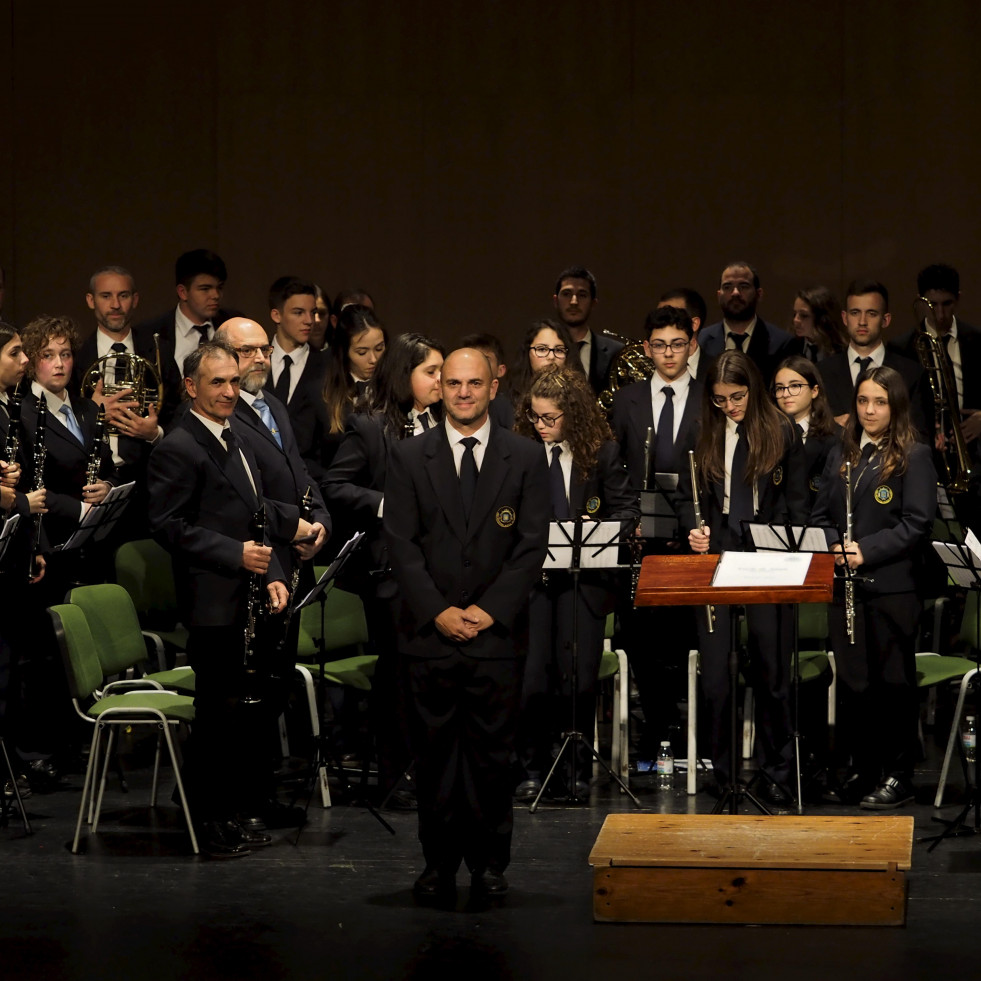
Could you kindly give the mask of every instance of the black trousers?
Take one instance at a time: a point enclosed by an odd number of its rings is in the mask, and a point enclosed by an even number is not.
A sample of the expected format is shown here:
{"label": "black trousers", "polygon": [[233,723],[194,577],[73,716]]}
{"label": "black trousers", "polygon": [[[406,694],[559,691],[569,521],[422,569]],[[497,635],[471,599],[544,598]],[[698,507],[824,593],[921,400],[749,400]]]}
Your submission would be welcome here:
{"label": "black trousers", "polygon": [[407,670],[411,706],[410,727],[416,764],[419,834],[427,866],[453,874],[463,860],[472,872],[503,871],[509,863],[513,822],[511,766],[517,721],[521,667],[519,659],[472,658],[455,650],[446,657],[434,659],[408,658]]}
{"label": "black trousers", "polygon": [[916,686],[915,643],[922,607],[921,599],[913,592],[882,595],[866,594],[856,585],[855,616],[855,645],[850,644],[847,636],[844,602],[844,583],[835,582],[835,600],[830,612],[830,629],[837,670],[837,745],[844,763],[848,762],[868,783],[892,776],[908,781],[912,778],[917,744],[918,694]]}

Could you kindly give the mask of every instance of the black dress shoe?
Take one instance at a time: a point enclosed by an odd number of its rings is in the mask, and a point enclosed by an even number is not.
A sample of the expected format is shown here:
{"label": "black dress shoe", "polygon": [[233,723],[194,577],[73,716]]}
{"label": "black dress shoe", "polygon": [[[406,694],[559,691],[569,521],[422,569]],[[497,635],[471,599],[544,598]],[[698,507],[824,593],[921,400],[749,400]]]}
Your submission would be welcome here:
{"label": "black dress shoe", "polygon": [[488,896],[502,896],[508,893],[509,885],[503,873],[487,869],[480,872],[474,872],[471,876],[471,891],[483,893]]}
{"label": "black dress shoe", "polygon": [[540,780],[531,778],[523,781],[516,787],[514,794],[514,799],[520,802],[533,802],[540,792],[542,785]]}
{"label": "black dress shoe", "polygon": [[899,778],[889,777],[880,784],[875,790],[861,798],[859,805],[862,809],[885,810],[890,810],[901,806],[914,800],[913,790]]}
{"label": "black dress shoe", "polygon": [[453,895],[456,888],[455,876],[444,872],[434,867],[427,867],[415,882],[413,888],[413,892],[417,899],[424,900],[433,900],[444,899]]}
{"label": "black dress shoe", "polygon": [[237,822],[242,843],[248,848],[262,847],[272,844],[273,837],[259,830],[247,828],[240,822]]}
{"label": "black dress shoe", "polygon": [[40,792],[50,791],[62,786],[62,779],[61,774],[57,767],[48,760],[42,759],[36,759],[25,762],[26,775],[33,790]]}
{"label": "black dress shoe", "polygon": [[856,772],[850,772],[842,779],[826,788],[820,796],[823,801],[853,806],[858,805],[863,796],[869,793],[874,786],[874,781],[868,779]]}
{"label": "black dress shoe", "polygon": [[251,850],[246,844],[243,838],[243,828],[234,820],[208,821],[202,826],[200,838],[200,849],[211,858],[231,858],[244,856],[250,854]]}
{"label": "black dress shoe", "polygon": [[790,809],[793,804],[793,798],[781,785],[764,776],[755,790],[755,794],[764,803],[778,809]]}
{"label": "black dress shoe", "polygon": [[261,803],[254,809],[239,816],[239,822],[243,828],[252,831],[266,829],[272,829],[295,828],[303,826],[306,822],[306,813],[304,809],[298,806],[292,806],[282,803],[277,800],[270,800]]}

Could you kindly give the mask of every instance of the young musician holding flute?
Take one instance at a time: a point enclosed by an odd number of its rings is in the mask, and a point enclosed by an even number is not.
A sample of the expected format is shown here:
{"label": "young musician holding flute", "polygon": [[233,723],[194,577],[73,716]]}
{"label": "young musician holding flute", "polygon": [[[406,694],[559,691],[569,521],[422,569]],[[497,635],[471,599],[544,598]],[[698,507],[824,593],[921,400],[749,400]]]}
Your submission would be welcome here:
{"label": "young musician holding flute", "polygon": [[[837,579],[830,626],[837,667],[837,738],[842,754],[850,759],[836,795],[843,801],[878,811],[895,808],[913,800],[912,777],[917,735],[917,693],[915,677],[915,639],[922,608],[919,581],[924,553],[936,509],[937,478],[929,447],[916,441],[906,383],[898,372],[884,365],[860,375],[843,443],[829,454],[811,523],[830,526],[828,540],[840,571],[846,561],[857,577],[849,602],[843,577]],[[850,505],[846,475],[850,463]]]}
{"label": "young musician holding flute", "polygon": [[[808,511],[806,469],[801,441],[791,423],[770,400],[765,383],[753,361],[740,351],[726,351],[712,364],[707,375],[701,433],[695,451],[698,470],[697,487],[684,468],[679,478],[679,505],[682,527],[690,529],[688,540],[694,553],[747,550],[742,522],[803,524]],[[754,691],[757,719],[757,756],[764,777],[757,796],[776,807],[789,807],[793,756],[790,685],[793,614],[789,605],[747,605],[749,659],[742,671]],[[739,776],[730,772],[730,684],[728,666],[730,639],[729,607],[716,607],[715,631],[709,632],[706,617],[698,616],[702,682],[711,730],[711,751],[716,780],[723,789]],[[696,528],[693,492],[700,494],[703,525]]]}

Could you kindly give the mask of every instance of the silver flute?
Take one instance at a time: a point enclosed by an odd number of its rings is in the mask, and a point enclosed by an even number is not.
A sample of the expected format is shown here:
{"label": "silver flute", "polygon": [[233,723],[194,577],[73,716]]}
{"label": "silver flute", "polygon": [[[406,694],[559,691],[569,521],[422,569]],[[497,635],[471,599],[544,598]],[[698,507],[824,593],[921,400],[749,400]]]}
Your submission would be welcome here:
{"label": "silver flute", "polygon": [[851,461],[846,461],[845,470],[846,496],[846,518],[845,541],[843,545],[843,555],[845,563],[846,578],[845,583],[845,606],[846,630],[850,644],[855,645],[855,610],[854,581],[847,566],[848,561],[847,549],[851,542],[853,533],[852,470],[852,465]]}
{"label": "silver flute", "polygon": [[[701,532],[703,526],[698,489],[697,476],[697,466],[694,451],[689,450],[689,461],[692,486],[692,493],[695,519],[698,530]],[[707,619],[707,626],[709,634],[714,632],[714,606],[706,604],[705,608]]]}

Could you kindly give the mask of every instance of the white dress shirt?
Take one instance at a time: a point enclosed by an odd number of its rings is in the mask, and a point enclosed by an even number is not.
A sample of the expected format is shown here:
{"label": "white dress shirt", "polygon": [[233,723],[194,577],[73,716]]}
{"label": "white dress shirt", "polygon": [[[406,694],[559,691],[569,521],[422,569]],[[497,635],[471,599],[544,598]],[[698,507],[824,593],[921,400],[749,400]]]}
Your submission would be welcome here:
{"label": "white dress shirt", "polygon": [[[191,320],[185,316],[178,305],[175,315],[175,358],[181,378],[183,378],[183,368],[186,357],[200,345],[201,334]],[[208,341],[213,340],[215,331],[214,326],[210,320],[205,322],[208,326]]]}
{"label": "white dress shirt", "polygon": [[[215,421],[199,413],[192,408],[190,412],[196,418],[214,435],[223,449],[228,450],[228,445],[223,437],[223,433],[231,428],[227,420],[222,424]],[[248,462],[239,446],[239,451],[244,469],[256,498],[262,500],[258,492]]]}
{"label": "white dress shirt", "polygon": [[[454,428],[449,419],[445,419],[444,424],[447,438],[453,455],[456,473],[459,478],[463,458],[466,448],[462,445],[461,440],[467,437]],[[478,442],[474,447],[474,455],[477,467],[479,472],[482,465],[484,455],[492,424],[489,415],[482,426],[471,435],[477,438]]]}
{"label": "white dress shirt", "polygon": [[277,334],[272,341],[273,350],[271,360],[270,388],[274,389],[283,369],[283,358],[288,354],[291,360],[290,377],[290,387],[287,402],[292,398],[307,361],[310,349],[309,344],[305,343],[288,352],[281,346]]}
{"label": "white dress shirt", "polygon": [[[726,422],[725,451],[725,467],[723,513],[728,515],[730,494],[731,475],[734,453],[738,437],[737,424],[731,417],[727,417]],[[753,487],[753,502],[754,514],[758,509],[758,487],[755,481]]]}
{"label": "white dress shirt", "polygon": [[655,434],[659,431],[660,417],[667,398],[663,394],[664,387],[671,387],[673,391],[673,423],[672,442],[676,442],[687,401],[691,377],[686,371],[672,382],[665,381],[656,370],[651,379],[652,415],[654,423]]}
{"label": "white dress shirt", "polygon": [[857,379],[860,372],[860,365],[854,361],[857,358],[871,357],[871,362],[868,369],[882,367],[886,351],[885,345],[880,342],[879,346],[871,354],[865,355],[861,354],[854,349],[850,344],[847,349],[847,357],[853,385],[857,382]]}
{"label": "white dress shirt", "polygon": [[[730,324],[723,320],[725,339],[724,350],[736,350],[737,346],[731,337],[732,333],[741,333],[738,331],[733,332]],[[755,315],[751,322],[743,333],[747,339],[743,344],[742,351],[747,354],[752,335],[757,323],[757,319]]]}
{"label": "white dress shirt", "polygon": [[570,491],[573,460],[573,451],[567,442],[561,441],[556,443],[543,443],[546,455],[546,463],[550,468],[553,457],[553,447],[560,447],[559,461],[563,476],[567,503],[570,502]]}

